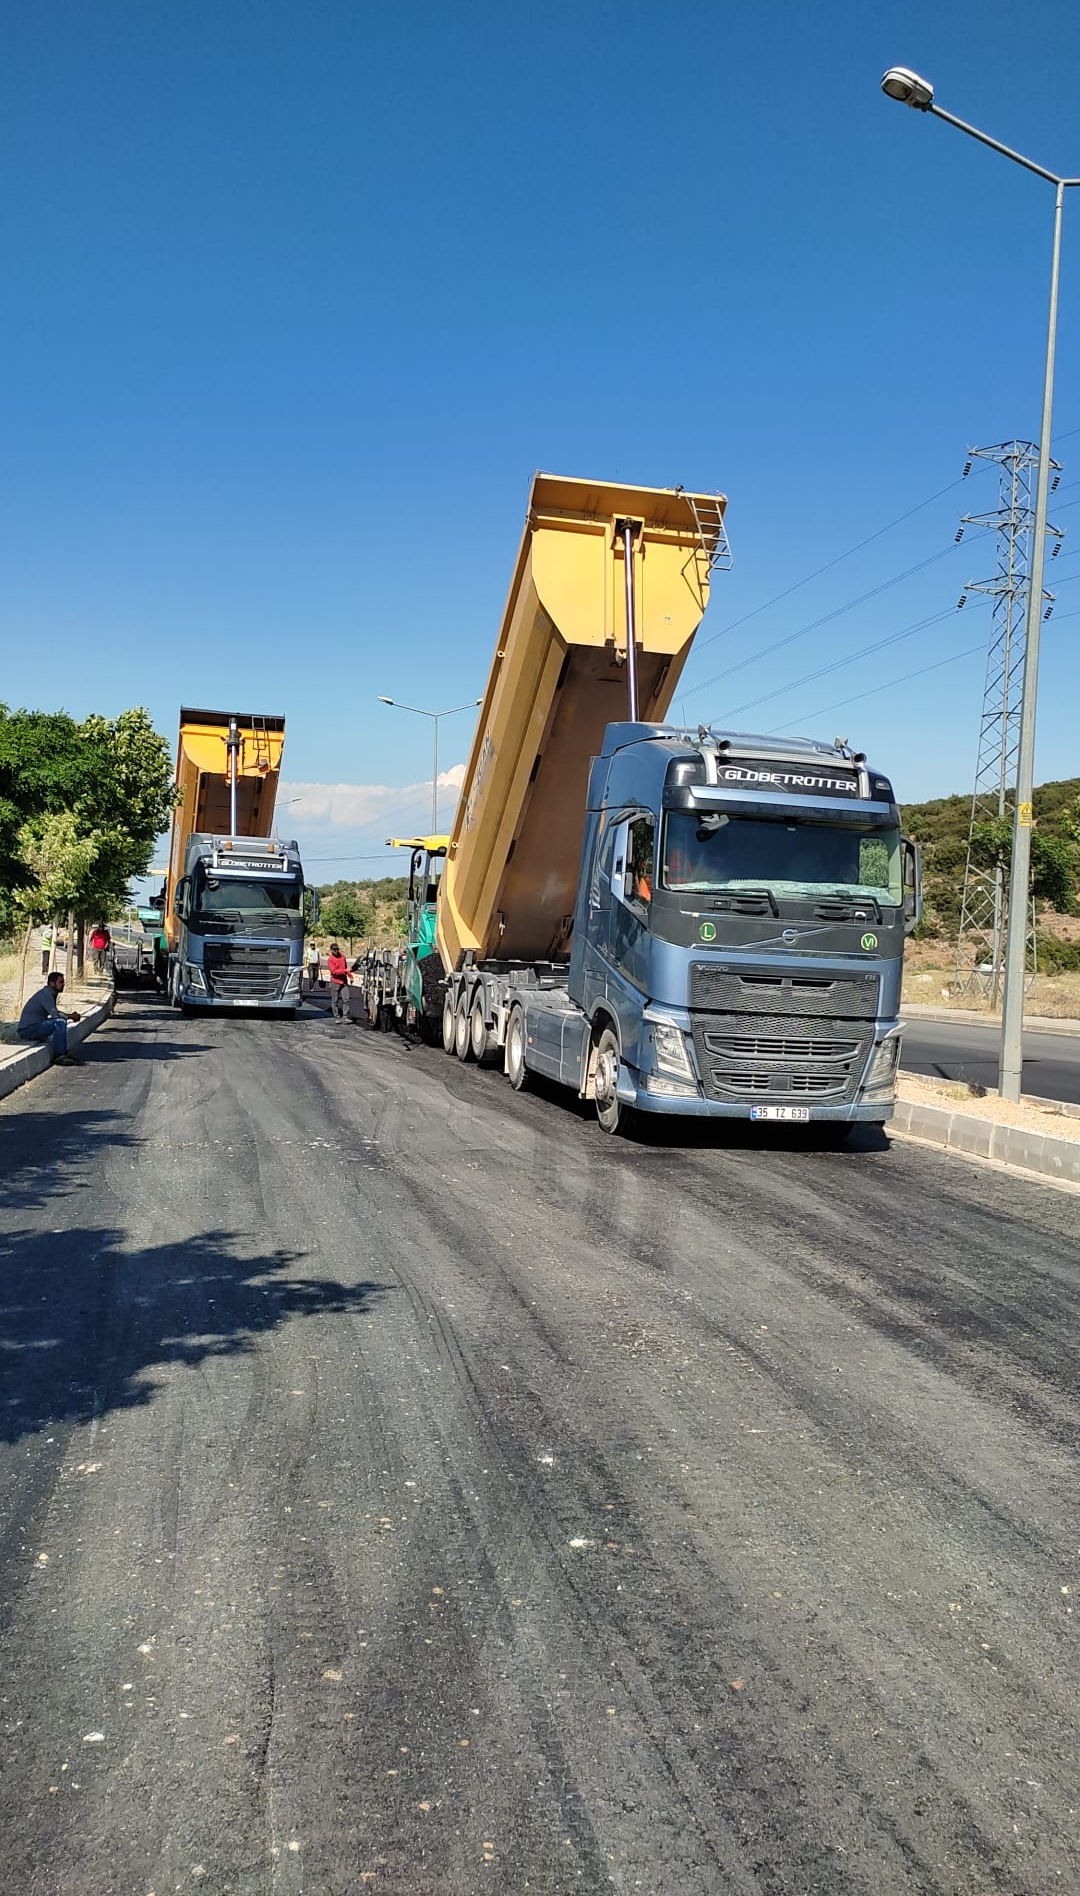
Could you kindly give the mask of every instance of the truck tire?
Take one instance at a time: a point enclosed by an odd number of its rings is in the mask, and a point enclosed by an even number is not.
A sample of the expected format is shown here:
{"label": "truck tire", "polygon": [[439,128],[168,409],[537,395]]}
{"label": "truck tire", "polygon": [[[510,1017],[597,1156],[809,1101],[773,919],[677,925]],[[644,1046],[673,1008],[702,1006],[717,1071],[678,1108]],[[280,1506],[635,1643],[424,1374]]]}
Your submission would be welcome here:
{"label": "truck tire", "polygon": [[479,1064],[483,1063],[491,1052],[492,1040],[486,1021],[483,994],[478,988],[473,1001],[469,1019],[472,1058]]}
{"label": "truck tire", "polygon": [[442,1013],[442,1042],[444,1050],[448,1055],[455,1052],[456,1027],[455,1010],[453,991],[448,984],[444,997]]}
{"label": "truck tire", "polygon": [[420,1037],[428,1045],[438,1045],[440,1034],[440,1020],[445,979],[440,958],[437,953],[431,953],[420,960],[419,967],[421,984],[422,1006],[419,1022]]}
{"label": "truck tire", "polygon": [[625,1106],[619,1101],[616,1090],[621,1055],[618,1037],[609,1025],[602,1030],[597,1045],[594,1089],[598,1120],[602,1129],[611,1134],[627,1130],[632,1118],[632,1109]]}
{"label": "truck tire", "polygon": [[455,1016],[454,1024],[455,1030],[455,1039],[454,1050],[458,1059],[469,1064],[474,1060],[471,1035],[470,1018],[466,996],[462,995]]}
{"label": "truck tire", "polygon": [[505,1070],[511,1086],[516,1091],[527,1090],[529,1083],[529,1075],[525,1058],[526,1037],[524,1011],[520,1006],[514,1006],[511,1011],[506,1033]]}

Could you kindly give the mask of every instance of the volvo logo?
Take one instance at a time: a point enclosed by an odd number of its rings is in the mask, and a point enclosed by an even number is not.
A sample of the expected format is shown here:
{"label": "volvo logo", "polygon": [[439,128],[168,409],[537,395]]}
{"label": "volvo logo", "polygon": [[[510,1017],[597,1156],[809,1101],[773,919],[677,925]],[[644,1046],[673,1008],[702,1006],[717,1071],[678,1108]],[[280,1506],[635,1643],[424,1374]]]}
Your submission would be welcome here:
{"label": "volvo logo", "polygon": [[791,944],[796,942],[798,938],[798,931],[791,928],[787,928],[782,931],[781,939],[787,944]]}

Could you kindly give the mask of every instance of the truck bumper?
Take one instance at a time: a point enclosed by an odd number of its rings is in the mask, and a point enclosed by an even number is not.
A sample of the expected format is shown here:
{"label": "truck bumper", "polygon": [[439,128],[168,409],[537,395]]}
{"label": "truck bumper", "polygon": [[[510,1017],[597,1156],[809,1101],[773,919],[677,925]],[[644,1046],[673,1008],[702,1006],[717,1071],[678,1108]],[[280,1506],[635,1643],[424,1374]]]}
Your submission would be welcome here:
{"label": "truck bumper", "polygon": [[[700,1094],[668,1095],[649,1091],[647,1085],[624,1064],[620,1070],[617,1091],[619,1101],[641,1112],[665,1116],[751,1121],[753,1103],[708,1100]],[[842,1105],[808,1104],[808,1121],[755,1121],[761,1124],[886,1123],[892,1118],[895,1106],[895,1096],[869,1102],[854,1102]]]}
{"label": "truck bumper", "polygon": [[181,988],[180,1001],[185,1008],[212,1013],[293,1012],[299,1004],[300,996],[295,992],[276,998],[240,999],[209,996],[205,992]]}

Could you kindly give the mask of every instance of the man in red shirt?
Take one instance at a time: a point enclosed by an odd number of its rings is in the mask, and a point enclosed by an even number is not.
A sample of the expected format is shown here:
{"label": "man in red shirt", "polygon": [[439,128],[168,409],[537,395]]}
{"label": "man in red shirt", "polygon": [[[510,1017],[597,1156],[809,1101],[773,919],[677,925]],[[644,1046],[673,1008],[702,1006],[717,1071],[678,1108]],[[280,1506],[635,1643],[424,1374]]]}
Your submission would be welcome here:
{"label": "man in red shirt", "polygon": [[330,949],[327,963],[331,992],[331,1009],[333,1017],[342,1020],[346,1018],[347,999],[347,987],[349,983],[349,970],[347,961],[336,942]]}

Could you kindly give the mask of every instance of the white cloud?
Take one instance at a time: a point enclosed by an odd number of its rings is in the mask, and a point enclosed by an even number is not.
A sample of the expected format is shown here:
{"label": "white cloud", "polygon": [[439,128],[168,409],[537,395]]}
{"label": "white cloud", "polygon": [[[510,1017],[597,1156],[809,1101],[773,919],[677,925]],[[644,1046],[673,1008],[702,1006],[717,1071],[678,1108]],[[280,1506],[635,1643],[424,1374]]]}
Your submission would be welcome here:
{"label": "white cloud", "polygon": [[[293,782],[280,784],[277,805],[279,822],[292,823],[297,827],[327,827],[353,830],[386,823],[394,814],[422,811],[431,795],[431,780],[402,786],[333,784]],[[465,774],[465,764],[458,764],[439,774],[440,821],[449,822],[449,793],[459,791]],[[290,800],[296,800],[290,810]]]}

